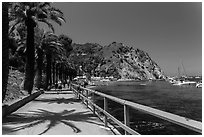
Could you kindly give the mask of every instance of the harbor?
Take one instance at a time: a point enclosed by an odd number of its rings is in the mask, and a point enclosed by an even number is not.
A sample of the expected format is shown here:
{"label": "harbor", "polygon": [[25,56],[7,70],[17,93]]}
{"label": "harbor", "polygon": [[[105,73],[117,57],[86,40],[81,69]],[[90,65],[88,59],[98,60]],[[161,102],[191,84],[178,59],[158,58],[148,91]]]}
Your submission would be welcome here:
{"label": "harbor", "polygon": [[116,2],[2,2],[2,39],[2,135],[8,135],[202,135],[202,129],[202,6],[202,2]]}

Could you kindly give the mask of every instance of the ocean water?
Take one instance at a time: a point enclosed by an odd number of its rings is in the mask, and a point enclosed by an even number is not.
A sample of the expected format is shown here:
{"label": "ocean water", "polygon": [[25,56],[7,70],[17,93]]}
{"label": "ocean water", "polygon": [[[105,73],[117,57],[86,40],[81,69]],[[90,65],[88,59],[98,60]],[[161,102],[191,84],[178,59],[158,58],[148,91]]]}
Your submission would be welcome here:
{"label": "ocean water", "polygon": [[[202,89],[190,86],[174,86],[168,82],[162,81],[121,81],[117,82],[112,82],[107,85],[94,87],[94,90],[96,90],[113,96],[134,102],[155,108],[161,110],[175,114],[198,121],[202,121]],[[131,109],[130,114],[131,127],[137,131],[142,134],[172,134],[176,135],[196,134],[198,134],[189,130],[154,117]],[[123,122],[123,106],[119,104],[112,101],[108,101],[109,108],[109,112]],[[98,104],[103,106],[103,99],[98,96]]]}

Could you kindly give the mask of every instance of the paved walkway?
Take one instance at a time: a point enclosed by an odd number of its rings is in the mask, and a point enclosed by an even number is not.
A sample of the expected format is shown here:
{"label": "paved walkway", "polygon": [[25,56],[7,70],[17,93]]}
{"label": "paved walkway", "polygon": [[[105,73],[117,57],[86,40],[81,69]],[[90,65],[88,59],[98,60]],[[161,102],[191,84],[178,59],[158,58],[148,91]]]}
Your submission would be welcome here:
{"label": "paved walkway", "polygon": [[2,128],[2,135],[8,135],[114,135],[108,128],[104,128],[104,124],[100,121],[98,117],[94,116],[92,112],[79,100],[75,98],[75,96],[72,91],[64,91],[58,95],[56,92],[47,92],[41,95],[37,98],[16,111],[10,115],[3,119]]}

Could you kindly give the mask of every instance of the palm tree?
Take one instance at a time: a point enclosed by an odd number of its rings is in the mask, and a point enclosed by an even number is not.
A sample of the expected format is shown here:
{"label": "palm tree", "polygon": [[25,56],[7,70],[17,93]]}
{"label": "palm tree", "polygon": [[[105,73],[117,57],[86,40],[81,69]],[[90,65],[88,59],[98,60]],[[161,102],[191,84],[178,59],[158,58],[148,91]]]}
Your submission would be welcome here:
{"label": "palm tree", "polygon": [[28,91],[29,94],[31,94],[33,88],[34,78],[34,74],[35,54],[34,35],[34,29],[36,26],[38,22],[42,22],[46,24],[54,31],[53,25],[49,21],[52,20],[56,22],[57,24],[62,25],[62,21],[66,22],[65,21],[64,17],[63,19],[63,14],[60,10],[55,8],[50,5],[50,3],[44,2],[46,3],[36,2],[16,2],[18,3],[13,3],[10,12],[10,19],[15,23],[11,24],[14,26],[9,30],[14,30],[17,25],[23,23],[25,24],[27,28],[26,47],[26,53],[27,57],[26,64],[26,69],[24,85],[24,90]]}
{"label": "palm tree", "polygon": [[68,56],[69,58],[70,53],[73,49],[72,45],[71,47],[72,39],[66,35],[62,34],[60,35],[59,36],[59,40],[61,44],[62,44],[64,48],[64,52],[65,58],[64,57],[62,61],[61,59],[59,70],[59,75],[60,79],[64,82],[66,82],[66,78],[67,79],[65,75],[66,71],[69,67],[70,65],[68,61]]}
{"label": "palm tree", "polygon": [[65,53],[67,56],[68,57],[70,53],[73,49],[72,45],[71,47],[72,39],[66,35],[62,34],[60,35],[59,36],[59,40],[63,46],[65,50],[66,53]]}
{"label": "palm tree", "polygon": [[36,53],[35,58],[36,56],[36,72],[35,70],[36,74],[35,77],[34,84],[38,89],[42,88],[42,71],[43,67],[42,66],[44,58],[44,52],[42,48],[42,42],[44,38],[44,31],[43,29],[35,28],[35,39]]}
{"label": "palm tree", "polygon": [[44,61],[45,64],[47,64],[46,67],[46,84],[47,86],[49,82],[50,83],[51,78],[50,77],[51,73],[50,71],[50,67],[52,59],[52,58],[54,59],[52,55],[56,58],[62,54],[64,49],[63,48],[62,44],[58,42],[58,36],[51,32],[46,32],[46,31],[42,29],[36,28],[35,31],[36,32],[35,39],[35,44],[37,48],[36,55],[37,55],[36,58],[37,65],[36,82],[35,84],[37,88],[42,88],[42,77],[43,63],[44,55],[46,58],[46,62]]}
{"label": "palm tree", "polygon": [[8,75],[9,71],[8,67],[9,63],[8,60],[9,62],[9,55],[8,36],[9,23],[8,16],[8,2],[3,2],[2,5],[2,33],[3,34],[2,37],[2,101],[4,100],[6,93],[7,87]]}
{"label": "palm tree", "polygon": [[48,47],[44,48],[46,49],[46,53],[45,51],[47,64],[46,67],[46,80],[45,89],[47,90],[49,85],[50,86],[51,86],[53,82],[53,85],[55,81],[53,80],[52,79],[52,64],[59,63],[57,64],[61,64],[61,62],[67,58],[65,54],[64,55],[65,51],[65,50],[62,44],[60,43],[52,42],[52,44],[48,45],[44,45]]}
{"label": "palm tree", "polygon": [[[65,71],[64,71],[67,66],[69,66],[68,61],[69,52],[72,50],[71,43],[72,43],[72,39],[67,36],[63,34],[58,37],[58,40],[54,39],[57,37],[51,39],[51,43],[49,44],[44,44],[47,45],[46,55],[47,66],[46,67],[46,90],[50,84],[51,87],[52,83],[54,84],[58,78],[57,76],[55,79],[55,74],[56,76],[58,75],[60,80],[65,81],[65,78],[61,75],[64,75]],[[58,69],[58,73],[57,71]]]}

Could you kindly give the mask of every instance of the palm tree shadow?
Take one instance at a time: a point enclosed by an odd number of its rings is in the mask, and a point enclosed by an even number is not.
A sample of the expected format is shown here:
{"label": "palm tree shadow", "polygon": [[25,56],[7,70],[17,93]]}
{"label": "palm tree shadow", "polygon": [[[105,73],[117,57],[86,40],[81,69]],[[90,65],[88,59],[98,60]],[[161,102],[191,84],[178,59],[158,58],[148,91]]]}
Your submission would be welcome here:
{"label": "palm tree shadow", "polygon": [[[64,90],[66,92],[63,92],[63,90],[54,90],[55,91],[47,91],[43,93],[46,94],[74,94],[71,92],[67,92],[67,90]],[[60,91],[60,92],[59,93],[59,91]]]}
{"label": "palm tree shadow", "polygon": [[54,98],[50,99],[38,99],[32,100],[36,102],[41,102],[50,104],[55,103],[60,104],[64,103],[65,104],[72,104],[76,102],[81,102],[81,100],[80,99],[70,98]]}
{"label": "palm tree shadow", "polygon": [[36,110],[38,111],[31,111],[28,113],[21,113],[13,114],[3,119],[3,124],[1,124],[5,126],[8,125],[15,125],[22,124],[24,125],[9,128],[9,133],[15,132],[36,126],[37,126],[46,122],[48,122],[48,124],[46,127],[39,135],[41,135],[47,132],[54,127],[59,124],[62,123],[72,129],[74,133],[78,133],[82,131],[72,123],[75,122],[86,122],[88,123],[100,125],[94,121],[96,117],[92,114],[88,113],[90,111],[80,112],[74,112],[77,110],[73,109],[69,111],[68,110],[64,110],[58,113],[45,110],[41,109]]}
{"label": "palm tree shadow", "polygon": [[73,94],[73,91],[69,88],[57,89],[59,88],[54,89],[56,88],[51,88],[51,89],[44,92],[46,94]]}

